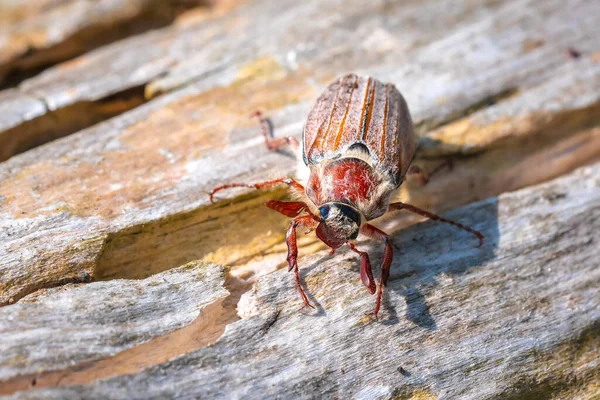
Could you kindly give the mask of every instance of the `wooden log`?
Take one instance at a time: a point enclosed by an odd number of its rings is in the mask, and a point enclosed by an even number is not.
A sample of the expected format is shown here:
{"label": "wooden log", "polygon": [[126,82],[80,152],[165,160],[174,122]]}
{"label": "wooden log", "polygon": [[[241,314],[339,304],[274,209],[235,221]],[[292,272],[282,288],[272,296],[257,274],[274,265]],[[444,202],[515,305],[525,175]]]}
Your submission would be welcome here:
{"label": "wooden log", "polygon": [[[0,341],[0,393],[19,398],[277,397],[436,398],[596,398],[598,385],[598,248],[594,242],[599,206],[599,163],[571,174],[574,169],[600,160],[600,2],[585,1],[484,0],[339,2],[258,0],[250,2],[218,2],[216,9],[197,8],[178,17],[172,25],[113,43],[57,66],[0,93],[0,161],[0,187],[0,315],[0,333],[11,342]],[[421,224],[395,235],[396,257],[381,324],[362,317],[374,303],[360,284],[356,256],[342,251],[329,261],[314,236],[301,236],[303,277],[318,308],[316,315],[301,311],[291,276],[279,270],[285,263],[284,233],[288,220],[262,207],[266,198],[284,198],[284,190],[262,193],[225,192],[217,204],[209,205],[207,192],[220,183],[257,181],[294,173],[295,159],[289,154],[267,152],[251,112],[263,108],[274,120],[278,135],[299,135],[308,109],[322,88],[338,75],[353,71],[394,83],[407,98],[421,138],[416,163],[428,173],[451,158],[455,168],[437,173],[426,186],[409,179],[403,185],[401,199],[440,212],[489,198],[450,215],[484,231],[488,239],[483,249],[474,248],[471,238],[448,227]],[[193,259],[231,265],[224,290],[222,268],[217,283],[188,278],[189,270],[175,269]],[[379,224],[391,232],[419,220],[401,213],[396,220]],[[360,242],[358,247],[372,251],[375,266],[382,256],[377,245]],[[123,311],[138,312],[137,325],[123,325]],[[508,194],[503,193],[565,175],[548,184]],[[78,133],[15,156],[31,147],[74,132]],[[171,273],[181,279],[180,291],[173,290]],[[204,288],[208,283],[215,297],[205,301]],[[126,3],[137,8],[144,0]],[[236,306],[243,320],[236,323]],[[173,317],[172,323],[155,323]]]}
{"label": "wooden log", "polygon": [[[261,0],[220,11],[191,13],[172,26],[127,39],[72,60],[22,83],[17,90],[0,99],[0,110],[8,109],[9,105],[34,100],[30,108],[19,108],[7,119],[0,113],[0,147],[3,159],[60,136],[69,134],[107,116],[91,107],[87,114],[98,115],[74,127],[69,125],[80,113],[77,108],[78,103],[96,102],[137,88],[151,98],[195,82],[204,91],[230,85],[235,82],[260,79],[264,83],[227,101],[230,112],[247,108],[249,97],[261,98],[260,91],[274,89],[265,82],[277,76],[294,74],[293,80],[303,85],[286,87],[280,97],[258,104],[262,108],[277,109],[300,101],[303,105],[337,75],[348,71],[366,73],[395,82],[408,100],[416,120],[422,124],[422,130],[462,115],[465,110],[485,104],[491,99],[540,82],[562,65],[572,62],[565,53],[573,45],[584,57],[599,51],[596,39],[600,33],[599,6],[593,1],[577,0],[564,7],[564,1],[513,0],[506,2],[486,0],[475,6],[468,0],[454,0],[441,3],[431,0],[416,3],[375,1],[366,3],[356,0],[342,3],[280,1],[275,5],[267,0]],[[60,121],[67,126],[52,124],[58,110],[62,110]],[[302,20],[302,30],[296,30],[297,22]],[[333,24],[330,15],[336,15],[339,20]],[[360,29],[355,28],[360,18]],[[576,30],[572,21],[578,21]]]}
{"label": "wooden log", "polygon": [[[147,352],[146,357],[154,362],[161,357],[156,351],[149,351],[161,343],[147,343],[154,339],[168,334],[193,323],[196,334],[207,344],[217,339],[222,333],[214,316],[222,313],[222,301],[230,293],[224,288],[225,268],[211,264],[193,262],[185,266],[167,271],[139,281],[125,280],[115,280],[79,285],[68,285],[36,292],[13,306],[0,308],[0,394],[5,394],[43,384],[48,381],[54,383],[66,381],[64,370],[74,365],[78,366],[77,371],[92,369],[98,361],[141,345]],[[127,372],[125,368],[111,370],[114,375]],[[198,341],[189,341],[198,345]]]}
{"label": "wooden log", "polygon": [[[12,399],[141,398],[323,398],[459,398],[463,399],[516,398],[596,398],[599,375],[600,271],[598,264],[600,249],[594,237],[600,226],[600,164],[596,164],[550,182],[469,205],[448,215],[482,231],[487,239],[480,249],[475,239],[448,226],[428,221],[394,235],[396,254],[380,323],[363,314],[373,307],[374,298],[368,295],[359,278],[357,254],[344,250],[331,259],[325,251],[301,259],[302,272],[316,310],[303,310],[291,275],[282,270],[259,279],[251,291],[243,295],[238,308],[243,320],[228,325],[222,337],[214,344],[137,373],[82,385],[18,393]],[[381,246],[370,246],[375,260],[381,259]]]}

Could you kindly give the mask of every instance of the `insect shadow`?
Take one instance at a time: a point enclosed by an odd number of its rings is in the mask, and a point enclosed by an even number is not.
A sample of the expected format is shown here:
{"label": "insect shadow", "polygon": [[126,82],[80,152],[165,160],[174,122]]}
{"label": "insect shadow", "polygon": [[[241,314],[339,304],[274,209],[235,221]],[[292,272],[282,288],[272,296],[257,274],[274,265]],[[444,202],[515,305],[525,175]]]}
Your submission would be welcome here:
{"label": "insect shadow", "polygon": [[[390,325],[398,323],[401,318],[405,318],[420,327],[432,331],[437,329],[437,324],[427,303],[427,296],[438,284],[441,279],[452,281],[472,268],[485,266],[488,261],[494,258],[500,236],[498,224],[498,198],[493,197],[443,215],[447,217],[465,224],[483,233],[485,237],[483,245],[479,248],[477,239],[471,235],[446,224],[429,221],[423,222],[393,233],[394,257],[387,289],[388,294],[384,296],[383,307],[386,312],[381,319],[383,324]],[[383,251],[380,246],[372,245],[370,251],[373,265],[378,265],[381,261]],[[405,308],[404,317],[397,315]],[[405,306],[397,298],[404,298]]]}
{"label": "insect shadow", "polygon": [[[312,260],[311,265],[300,268],[300,279],[305,288],[307,285],[306,278],[310,279],[312,271],[323,263],[332,262],[332,255],[326,253],[317,258]],[[314,308],[314,310],[307,307],[303,307],[302,311],[313,317],[323,317],[327,316],[327,312],[320,302],[318,296],[317,297],[313,294],[311,290],[307,290],[306,294],[311,304]]]}

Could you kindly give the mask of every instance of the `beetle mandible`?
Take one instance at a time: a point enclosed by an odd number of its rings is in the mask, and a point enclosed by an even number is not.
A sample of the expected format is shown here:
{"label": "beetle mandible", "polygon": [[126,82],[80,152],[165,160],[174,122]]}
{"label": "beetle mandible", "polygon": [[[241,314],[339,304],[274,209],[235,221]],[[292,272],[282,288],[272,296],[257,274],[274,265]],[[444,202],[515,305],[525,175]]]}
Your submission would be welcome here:
{"label": "beetle mandible", "polygon": [[[317,237],[334,251],[344,244],[361,256],[360,273],[361,279],[371,294],[377,293],[376,305],[373,313],[376,319],[380,309],[383,291],[389,276],[393,253],[390,236],[369,223],[391,211],[406,210],[434,220],[447,223],[471,233],[479,239],[479,245],[483,244],[483,234],[461,224],[408,204],[392,201],[407,173],[416,149],[416,138],[411,117],[406,102],[394,85],[382,83],[376,79],[349,74],[338,79],[329,85],[317,100],[309,114],[302,134],[302,155],[297,180],[287,177],[254,184],[232,183],[214,188],[210,193],[211,202],[216,192],[233,187],[266,188],[281,184],[287,184],[300,201],[267,201],[266,206],[292,219],[286,237],[289,271],[294,270],[296,283],[305,306],[312,307],[301,284],[298,271],[296,233],[297,227],[305,227],[308,233],[315,230]],[[375,283],[368,254],[356,248],[353,242],[359,234],[383,242],[384,248],[379,285]],[[273,138],[272,122],[257,112],[267,147],[272,151],[287,145],[298,147],[298,142],[292,137]]]}

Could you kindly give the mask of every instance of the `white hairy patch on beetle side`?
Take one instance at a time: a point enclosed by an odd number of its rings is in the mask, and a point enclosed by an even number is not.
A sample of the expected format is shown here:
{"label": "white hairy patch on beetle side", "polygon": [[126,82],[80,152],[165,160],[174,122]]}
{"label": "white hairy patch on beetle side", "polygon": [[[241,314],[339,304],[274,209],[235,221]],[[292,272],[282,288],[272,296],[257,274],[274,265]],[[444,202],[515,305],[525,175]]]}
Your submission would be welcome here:
{"label": "white hairy patch on beetle side", "polygon": [[306,187],[309,179],[311,170],[304,162],[302,154],[302,150],[301,149],[297,155],[296,153],[296,159],[297,163],[296,170],[296,180],[301,184]]}
{"label": "white hairy patch on beetle side", "polygon": [[[311,171],[309,167],[304,163],[301,150],[297,156],[296,181],[302,185],[306,188],[310,175]],[[294,200],[303,202],[308,205],[310,210],[313,215],[320,216],[320,212],[317,205],[306,195],[305,191],[299,192],[295,190],[291,190],[291,195]]]}
{"label": "white hairy patch on beetle side", "polygon": [[367,220],[372,220],[381,216],[387,211],[390,197],[394,189],[394,185],[383,180],[375,189],[371,195],[363,201],[358,202],[357,207],[359,210]]}

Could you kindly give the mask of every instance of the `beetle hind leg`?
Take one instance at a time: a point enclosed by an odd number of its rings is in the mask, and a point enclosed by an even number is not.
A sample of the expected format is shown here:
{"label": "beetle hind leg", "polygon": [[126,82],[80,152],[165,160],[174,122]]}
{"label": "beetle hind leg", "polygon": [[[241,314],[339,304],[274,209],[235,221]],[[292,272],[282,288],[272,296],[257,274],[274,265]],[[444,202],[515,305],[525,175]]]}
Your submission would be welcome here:
{"label": "beetle hind leg", "polygon": [[408,179],[414,179],[418,182],[420,186],[425,186],[430,181],[433,176],[437,174],[442,170],[447,167],[451,171],[453,168],[454,164],[451,158],[447,158],[447,159],[438,165],[432,170],[428,172],[426,172],[420,167],[416,165],[412,165],[408,170],[406,174]]}
{"label": "beetle hind leg", "polygon": [[266,145],[269,150],[274,151],[278,150],[288,145],[295,149],[299,147],[298,141],[292,136],[286,137],[274,138],[274,130],[272,121],[268,118],[263,116],[262,111],[256,111],[250,116],[258,118],[260,123],[261,129]]}
{"label": "beetle hind leg", "polygon": [[400,202],[389,204],[389,210],[403,210],[403,209],[428,218],[432,220],[446,223],[454,226],[460,229],[470,233],[477,237],[479,241],[479,247],[481,247],[483,243],[484,239],[484,235],[480,232],[462,224],[452,220],[447,219],[438,215],[411,205]]}

